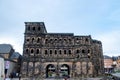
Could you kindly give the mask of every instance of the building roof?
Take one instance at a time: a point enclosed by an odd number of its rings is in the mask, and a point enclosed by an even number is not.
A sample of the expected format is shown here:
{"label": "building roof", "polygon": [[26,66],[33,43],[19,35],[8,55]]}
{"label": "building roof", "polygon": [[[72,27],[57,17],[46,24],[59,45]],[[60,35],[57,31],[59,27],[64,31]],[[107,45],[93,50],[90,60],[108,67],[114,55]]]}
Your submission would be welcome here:
{"label": "building roof", "polygon": [[14,52],[10,58],[13,59],[17,59],[21,56],[18,52]]}
{"label": "building roof", "polygon": [[118,60],[118,56],[112,56],[113,61],[114,61]]}
{"label": "building roof", "polygon": [[56,35],[67,36],[73,36],[75,34],[71,33],[47,33],[47,35]]}
{"label": "building roof", "polygon": [[112,59],[110,56],[104,55],[104,59]]}
{"label": "building roof", "polygon": [[0,44],[0,53],[9,53],[11,51],[12,47],[10,44]]}

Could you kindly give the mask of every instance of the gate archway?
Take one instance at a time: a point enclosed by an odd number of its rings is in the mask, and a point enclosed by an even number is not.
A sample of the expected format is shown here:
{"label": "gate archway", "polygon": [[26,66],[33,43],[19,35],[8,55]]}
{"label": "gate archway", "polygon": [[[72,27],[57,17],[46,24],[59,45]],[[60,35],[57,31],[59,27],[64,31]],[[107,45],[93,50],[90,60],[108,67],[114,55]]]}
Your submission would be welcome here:
{"label": "gate archway", "polygon": [[46,71],[46,76],[47,78],[54,77],[55,77],[55,66],[53,64],[49,64],[48,66],[47,64]]}
{"label": "gate archway", "polygon": [[61,64],[60,71],[60,76],[63,77],[69,77],[70,73],[70,70],[69,65],[65,64],[63,64],[62,66]]}

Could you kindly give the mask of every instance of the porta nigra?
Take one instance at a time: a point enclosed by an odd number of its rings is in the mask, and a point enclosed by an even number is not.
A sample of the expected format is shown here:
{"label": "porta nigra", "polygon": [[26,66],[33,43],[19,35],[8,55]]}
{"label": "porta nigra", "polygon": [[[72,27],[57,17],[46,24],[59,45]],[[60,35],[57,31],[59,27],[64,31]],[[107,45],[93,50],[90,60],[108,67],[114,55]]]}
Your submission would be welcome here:
{"label": "porta nigra", "polygon": [[77,77],[95,77],[100,76],[102,75],[104,71],[103,70],[104,63],[103,62],[103,56],[102,45],[101,41],[96,40],[92,39],[90,35],[75,35],[72,33],[48,33],[45,26],[44,22],[25,22],[24,44],[23,47],[23,57],[21,67],[21,75],[23,78],[30,77],[42,77],[47,78],[64,77],[68,77],[72,78]]}

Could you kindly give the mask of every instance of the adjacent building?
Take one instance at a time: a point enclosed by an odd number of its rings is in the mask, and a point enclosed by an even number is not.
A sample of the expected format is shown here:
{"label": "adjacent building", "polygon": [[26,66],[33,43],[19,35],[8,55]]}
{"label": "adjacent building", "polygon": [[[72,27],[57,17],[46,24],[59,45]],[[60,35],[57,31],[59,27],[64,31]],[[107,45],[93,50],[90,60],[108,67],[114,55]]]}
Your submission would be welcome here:
{"label": "adjacent building", "polygon": [[10,55],[11,57],[14,51],[13,47],[11,46],[13,45],[7,44],[0,44],[0,55],[4,57],[5,59],[9,59],[10,57]]}
{"label": "adjacent building", "polygon": [[120,56],[115,56],[111,57],[106,55],[104,55],[104,69],[105,73],[119,72],[120,72]]}
{"label": "adjacent building", "polygon": [[119,72],[120,70],[120,57],[119,55],[117,62],[118,65],[117,65]]}
{"label": "adjacent building", "polygon": [[114,69],[115,71],[116,72],[120,72],[120,56],[117,56],[117,58],[114,62],[115,66],[114,68],[116,69]]}
{"label": "adjacent building", "polygon": [[17,52],[14,51],[13,47],[9,44],[0,44],[0,55],[4,60],[4,70],[3,68],[4,72],[4,76],[7,77],[11,77],[11,76],[14,72],[14,76],[12,77],[16,77],[16,73],[19,73],[20,71],[20,65],[21,61],[20,63],[21,59],[21,55]]}
{"label": "adjacent building", "polygon": [[24,37],[23,56],[21,69],[21,73],[22,77],[44,77],[48,78],[61,77],[94,77],[103,75],[104,71],[104,65],[103,56],[102,45],[101,41],[96,40],[92,39],[90,35],[75,35],[72,33],[48,33],[45,26],[44,22],[25,22],[25,32]]}
{"label": "adjacent building", "polygon": [[104,69],[105,73],[109,73],[113,72],[114,68],[113,65],[113,61],[112,57],[105,55],[104,56]]}

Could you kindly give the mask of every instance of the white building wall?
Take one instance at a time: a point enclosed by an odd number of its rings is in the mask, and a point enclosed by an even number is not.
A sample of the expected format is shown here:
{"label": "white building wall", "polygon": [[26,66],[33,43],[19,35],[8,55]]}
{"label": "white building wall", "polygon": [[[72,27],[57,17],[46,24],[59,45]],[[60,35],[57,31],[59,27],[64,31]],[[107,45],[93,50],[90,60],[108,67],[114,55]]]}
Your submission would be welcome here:
{"label": "white building wall", "polygon": [[[5,61],[5,68],[8,69],[7,72],[6,77],[9,77],[11,73],[15,70],[16,64],[15,62],[9,61]],[[8,64],[7,65],[7,63],[8,63]]]}
{"label": "white building wall", "polygon": [[5,77],[4,72],[4,59],[2,58],[0,58],[0,80],[4,80],[4,75]]}

